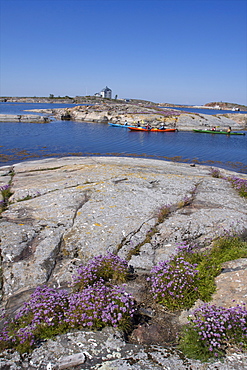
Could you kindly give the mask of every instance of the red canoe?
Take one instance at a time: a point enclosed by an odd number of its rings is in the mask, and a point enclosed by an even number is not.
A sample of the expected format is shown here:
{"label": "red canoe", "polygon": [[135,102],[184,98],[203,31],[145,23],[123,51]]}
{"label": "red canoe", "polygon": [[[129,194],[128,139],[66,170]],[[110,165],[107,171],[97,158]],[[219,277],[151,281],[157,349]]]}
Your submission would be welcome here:
{"label": "red canoe", "polygon": [[132,131],[145,131],[150,132],[148,131],[155,132],[174,132],[178,130],[174,128],[161,129],[155,128],[147,129],[149,128],[137,127],[130,127],[128,128]]}

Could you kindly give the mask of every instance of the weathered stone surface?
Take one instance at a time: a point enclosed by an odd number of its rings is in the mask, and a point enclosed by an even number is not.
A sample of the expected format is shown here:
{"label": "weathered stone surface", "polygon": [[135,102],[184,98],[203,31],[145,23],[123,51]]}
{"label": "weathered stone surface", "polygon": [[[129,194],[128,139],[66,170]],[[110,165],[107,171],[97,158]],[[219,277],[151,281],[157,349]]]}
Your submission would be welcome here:
{"label": "weathered stone surface", "polygon": [[[140,279],[128,283],[127,289],[140,305],[146,296],[145,276],[154,265],[175,253],[177,246],[187,242],[192,242],[201,246],[210,244],[211,240],[229,230],[244,232],[247,223],[246,200],[240,197],[226,180],[211,177],[208,167],[136,158],[92,157],[70,157],[58,159],[48,159],[17,164],[13,166],[0,168],[0,184],[11,182],[12,195],[8,209],[1,214],[0,225],[1,260],[3,278],[2,305],[10,313],[16,310],[28,297],[36,286],[43,284],[58,287],[67,287],[77,266],[88,261],[91,257],[111,251],[124,258],[130,258],[130,262]],[[92,341],[75,339],[83,344],[83,351],[77,346],[71,350],[68,344],[74,333],[59,337],[56,341],[49,341],[34,351],[27,366],[16,355],[16,369],[29,368],[47,369],[50,361],[57,369],[61,364],[60,359],[75,354],[88,352],[83,368],[88,369],[161,369],[168,368],[185,369],[186,364],[176,355],[168,355],[164,349],[149,347],[149,352],[137,345],[140,338],[143,343],[158,344],[160,334],[155,329],[159,325],[161,333],[169,333],[169,327],[157,320],[157,315],[149,328],[146,324],[136,334],[136,339],[130,344],[119,338],[119,347],[131,352],[102,349],[106,354],[99,355],[91,349],[106,345],[101,333],[77,334],[81,339],[91,334]],[[238,303],[247,302],[245,283],[246,277],[246,260],[242,259],[226,265],[221,275],[217,279],[217,291],[212,299],[215,304],[229,306],[234,298]],[[158,222],[157,217],[162,207],[168,208],[169,213],[165,219]],[[230,367],[231,359],[223,369],[242,369],[234,356],[234,367]],[[246,175],[221,170],[225,176],[235,175],[247,179]],[[142,307],[150,317],[157,314],[151,307]],[[147,241],[147,233],[155,226],[156,231]],[[196,361],[190,369],[202,369]],[[241,367],[246,359],[242,356],[239,360]],[[7,354],[1,364],[7,365]],[[14,169],[14,177],[10,176]]]}
{"label": "weathered stone surface", "polygon": [[211,242],[216,237],[222,235],[223,230],[228,231],[234,229],[239,233],[243,232],[246,219],[246,215],[244,209],[244,201],[232,190],[229,184],[223,179],[205,179],[198,183],[195,196],[191,205],[182,208],[173,214],[163,223],[159,226],[160,235],[154,237],[158,246],[156,253],[156,262],[161,259],[167,256],[166,248],[167,244],[182,243],[190,240],[195,244],[199,245]]}
{"label": "weathered stone surface", "polygon": [[[208,243],[217,236],[232,228],[239,232],[243,231],[246,226],[245,200],[239,197],[225,180],[212,178],[209,174],[209,168],[202,166],[191,167],[187,165],[169,162],[123,158],[77,158],[50,159],[16,164],[14,168],[15,174],[12,180],[12,194],[10,207],[2,214],[1,225],[1,242],[5,300],[10,295],[49,281],[56,265],[56,280],[63,284],[70,277],[65,271],[68,265],[79,260],[85,262],[91,257],[108,251],[116,252],[125,259],[141,242],[140,253],[132,256],[130,263],[137,269],[148,270],[161,260],[166,259],[174,252],[178,244],[190,241],[200,244]],[[156,226],[158,230],[148,243],[143,243],[147,233],[157,222],[157,215],[160,209],[165,206],[171,210],[169,217]],[[190,204],[184,208],[183,203],[184,199],[190,199]],[[55,262],[59,258],[59,265]],[[63,271],[61,277],[59,271]]]}
{"label": "weathered stone surface", "polygon": [[169,127],[175,127],[180,130],[191,130],[195,128],[202,128],[206,129],[215,126],[221,129],[226,129],[230,126],[236,130],[245,129],[246,125],[245,121],[238,119],[235,121],[233,115],[227,115],[221,114],[215,115],[188,113],[181,111],[179,116],[177,110],[172,114],[171,109],[166,108],[148,107],[141,105],[118,104],[101,104],[93,106],[78,106],[68,109],[58,109],[55,115],[59,120],[65,114],[69,114],[72,120],[78,121],[97,122],[108,122],[125,124],[126,120],[130,124],[136,125],[138,121],[145,125],[149,124],[153,127],[157,127],[163,124]]}
{"label": "weathered stone surface", "polygon": [[[15,174],[12,181],[12,194],[10,207],[2,214],[1,225],[1,241],[4,283],[4,297],[48,281],[56,264],[56,259],[59,255],[61,271],[72,260],[80,259],[84,262],[95,255],[118,251],[119,255],[124,258],[139,244],[143,242],[147,233],[157,223],[157,214],[160,208],[166,206],[173,210],[165,220],[157,226],[159,232],[154,235],[149,244],[145,244],[141,247],[139,255],[134,255],[130,262],[135,268],[148,269],[161,260],[165,259],[175,251],[177,244],[192,240],[202,244],[223,233],[225,229],[235,228],[239,232],[243,231],[246,224],[245,200],[239,197],[225,180],[212,178],[209,174],[209,168],[201,166],[192,167],[188,165],[158,161],[123,158],[86,158],[53,159],[22,163],[14,166]],[[191,199],[191,204],[186,207],[182,206],[184,198]],[[61,277],[56,278],[61,282]]]}
{"label": "weathered stone surface", "polygon": [[40,123],[46,123],[50,122],[50,118],[43,116],[27,114],[22,115],[4,114],[0,114],[0,122],[13,122]]}
{"label": "weathered stone surface", "polygon": [[220,370],[242,370],[246,368],[247,364],[247,357],[243,355],[233,354],[227,355],[223,362],[219,361],[203,364],[199,361],[185,359],[180,352],[170,348],[166,348],[155,345],[143,346],[135,344],[126,343],[119,332],[111,328],[107,328],[99,332],[77,332],[59,336],[56,340],[49,340],[41,346],[34,350],[32,354],[21,359],[18,353],[11,354],[6,352],[5,358],[0,358],[0,367],[4,369],[14,369],[19,370],[26,369],[33,370],[37,369],[42,370],[55,370],[64,369],[63,365],[67,360],[77,362],[77,366],[71,367],[68,361],[66,369],[77,370],[75,369],[94,370],[167,370]]}
{"label": "weathered stone surface", "polygon": [[128,104],[111,101],[113,102],[108,102],[77,106],[70,108],[61,108],[50,110],[34,110],[37,112],[46,113],[54,117],[59,120],[64,119],[70,119],[74,121],[99,122],[106,123],[110,122],[123,124],[127,121],[130,125],[137,125],[137,121],[144,125],[150,124],[153,127],[158,127],[162,125],[169,127],[176,127],[178,130],[183,131],[191,130],[200,128],[203,129],[212,128],[214,125],[220,129],[226,130],[230,126],[235,130],[246,130],[246,123],[247,115],[242,113],[240,114],[224,114],[224,113],[215,115],[184,112],[181,106],[181,111],[166,108],[139,102],[138,104]]}
{"label": "weathered stone surface", "polygon": [[191,130],[199,128],[202,129],[209,129],[215,126],[219,129],[226,130],[230,126],[235,130],[242,130],[246,128],[246,123],[237,119],[235,122],[235,118],[233,115],[229,115],[219,114],[215,115],[203,114],[183,113],[178,117],[177,124],[178,129],[181,131]]}
{"label": "weathered stone surface", "polygon": [[214,294],[212,298],[212,304],[215,304],[219,306],[228,307],[234,306],[238,304],[247,303],[247,284],[246,286],[247,278],[247,258],[243,258],[228,262],[222,265],[223,269],[220,275],[216,279],[217,290]]}

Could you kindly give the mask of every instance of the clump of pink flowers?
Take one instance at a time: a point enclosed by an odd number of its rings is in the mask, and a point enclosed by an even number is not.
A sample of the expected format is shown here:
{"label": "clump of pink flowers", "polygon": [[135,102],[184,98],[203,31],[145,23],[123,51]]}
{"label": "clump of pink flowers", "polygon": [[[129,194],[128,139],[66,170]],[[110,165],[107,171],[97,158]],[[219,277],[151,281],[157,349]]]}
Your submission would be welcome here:
{"label": "clump of pink flowers", "polygon": [[0,334],[0,349],[13,348],[22,353],[27,352],[34,348],[38,341],[52,337],[70,330],[86,328],[93,329],[100,329],[107,325],[120,328],[124,330],[128,330],[135,311],[135,303],[130,294],[126,293],[123,286],[121,287],[114,285],[116,281],[126,279],[128,271],[128,266],[127,262],[122,260],[115,255],[109,254],[106,256],[99,256],[90,260],[88,264],[78,269],[78,275],[75,277],[72,285],[76,288],[74,292],[69,293],[69,291],[50,288],[46,286],[38,287],[30,297],[14,318],[5,322],[4,327]]}
{"label": "clump of pink flowers", "polygon": [[228,181],[230,181],[232,185],[238,192],[242,197],[247,197],[247,180],[232,176],[234,177],[228,177]]}
{"label": "clump of pink flowers", "polygon": [[79,292],[74,293],[69,296],[69,307],[66,313],[66,321],[68,324],[69,328],[76,328],[78,329],[88,327],[91,329],[98,329],[108,325],[115,327],[127,328],[129,324],[129,319],[134,315],[134,302],[131,296],[124,291],[124,288],[114,285],[106,286],[103,280],[99,280],[99,281]]}
{"label": "clump of pink flowers", "polygon": [[73,276],[72,286],[74,287],[74,290],[81,290],[88,286],[93,284],[101,279],[108,283],[108,281],[115,282],[126,282],[128,275],[128,263],[116,255],[109,253],[106,255],[100,255],[91,259],[87,264],[79,267],[77,271],[77,274]]}
{"label": "clump of pink flowers", "polygon": [[185,331],[181,340],[181,347],[184,352],[192,358],[199,358],[203,356],[203,360],[207,360],[211,357],[222,357],[226,352],[229,347],[233,346],[241,350],[247,347],[247,311],[244,305],[238,305],[234,307],[226,308],[208,304],[204,304],[193,312],[193,314],[189,319],[190,322]]}
{"label": "clump of pink flowers", "polygon": [[169,258],[169,260],[161,262],[151,270],[151,277],[147,280],[151,282],[151,291],[155,300],[166,307],[167,309],[174,310],[182,308],[190,307],[192,302],[196,300],[198,289],[195,282],[198,272],[196,268],[198,264],[192,264],[186,261],[182,255]]}
{"label": "clump of pink flowers", "polygon": [[211,167],[210,169],[210,173],[212,177],[217,178],[221,178],[222,176],[219,169],[217,168],[215,168]]}
{"label": "clump of pink flowers", "polygon": [[34,346],[36,341],[41,338],[46,338],[56,334],[62,332],[61,327],[64,327],[65,314],[68,308],[68,291],[61,291],[45,286],[36,288],[29,301],[25,303],[18,313],[15,315],[14,319],[5,322],[5,329],[0,334],[0,348],[9,348],[13,347],[22,352],[28,351],[30,349]]}

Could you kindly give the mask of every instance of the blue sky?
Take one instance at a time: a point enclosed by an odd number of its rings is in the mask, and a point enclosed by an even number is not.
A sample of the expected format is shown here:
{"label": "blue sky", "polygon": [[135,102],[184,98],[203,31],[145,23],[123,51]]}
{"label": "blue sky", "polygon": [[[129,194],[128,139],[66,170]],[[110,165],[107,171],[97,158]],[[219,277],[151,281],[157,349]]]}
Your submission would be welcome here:
{"label": "blue sky", "polygon": [[143,99],[161,103],[196,104],[200,105],[208,102],[219,101],[247,104],[247,0],[80,0],[0,0],[0,96],[61,96],[94,95],[106,86],[112,89],[114,97]]}

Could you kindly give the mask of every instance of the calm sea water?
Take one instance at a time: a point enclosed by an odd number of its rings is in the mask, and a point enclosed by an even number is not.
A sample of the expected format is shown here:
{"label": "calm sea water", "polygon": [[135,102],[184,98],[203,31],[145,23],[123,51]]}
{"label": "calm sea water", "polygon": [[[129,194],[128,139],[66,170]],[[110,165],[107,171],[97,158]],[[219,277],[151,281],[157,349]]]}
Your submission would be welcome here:
{"label": "calm sea water", "polygon": [[[50,157],[58,157],[75,155],[82,156],[121,156],[140,157],[182,162],[205,164],[209,166],[215,166],[247,174],[247,136],[234,136],[202,134],[190,132],[161,133],[151,132],[132,132],[125,128],[118,128],[112,127],[107,124],[66,121],[54,121],[47,124],[0,122],[0,166],[8,165],[28,160]],[[29,104],[13,103],[12,107],[10,103],[0,103],[0,113],[23,114],[23,109],[44,108],[68,107],[72,105],[48,104]]]}
{"label": "calm sea water", "polygon": [[34,114],[41,115],[41,113],[35,112],[29,112],[26,110],[39,109],[52,109],[61,108],[72,107],[76,106],[75,104],[71,104],[53,103],[11,103],[13,102],[1,103],[0,101],[0,114]]}

